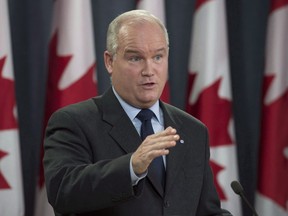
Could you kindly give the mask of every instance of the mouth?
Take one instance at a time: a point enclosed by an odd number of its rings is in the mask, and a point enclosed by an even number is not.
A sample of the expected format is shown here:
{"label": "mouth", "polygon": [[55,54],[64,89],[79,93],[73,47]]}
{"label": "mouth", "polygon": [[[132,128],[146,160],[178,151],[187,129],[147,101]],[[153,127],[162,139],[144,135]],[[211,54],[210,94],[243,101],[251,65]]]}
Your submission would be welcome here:
{"label": "mouth", "polygon": [[146,82],[148,83],[144,83],[141,85],[145,88],[149,89],[155,86],[155,83],[153,82]]}

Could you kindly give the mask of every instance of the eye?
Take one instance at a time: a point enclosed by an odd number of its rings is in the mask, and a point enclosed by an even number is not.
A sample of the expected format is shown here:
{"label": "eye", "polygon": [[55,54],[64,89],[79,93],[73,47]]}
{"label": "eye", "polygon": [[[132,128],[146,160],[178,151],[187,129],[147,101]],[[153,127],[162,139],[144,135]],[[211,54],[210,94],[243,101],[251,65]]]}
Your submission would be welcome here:
{"label": "eye", "polygon": [[131,62],[138,62],[142,60],[142,58],[138,56],[131,56],[131,58],[130,56],[128,60]]}
{"label": "eye", "polygon": [[156,55],[154,58],[154,61],[157,62],[161,61],[163,57],[163,55],[159,54],[160,55]]}

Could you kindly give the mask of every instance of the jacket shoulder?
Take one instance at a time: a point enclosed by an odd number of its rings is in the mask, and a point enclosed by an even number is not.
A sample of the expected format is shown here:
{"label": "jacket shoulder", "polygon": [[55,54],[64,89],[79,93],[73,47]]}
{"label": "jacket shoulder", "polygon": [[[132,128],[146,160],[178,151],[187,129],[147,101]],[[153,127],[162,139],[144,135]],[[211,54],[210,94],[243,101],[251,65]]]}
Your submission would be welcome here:
{"label": "jacket shoulder", "polygon": [[189,122],[200,126],[201,127],[206,127],[202,121],[201,123],[201,121],[190,114],[181,109],[169,104],[162,102],[161,103],[162,109],[166,110],[166,111],[171,118],[173,118],[174,121],[178,122],[178,121],[186,123],[190,123]]}
{"label": "jacket shoulder", "polygon": [[101,96],[97,96],[83,101],[68,105],[57,110],[52,114],[55,115],[56,115],[60,113],[65,113],[71,115],[72,115],[75,117],[79,117],[88,116],[92,114],[90,113],[94,113],[94,114],[99,112],[99,108],[96,102],[94,101],[100,100]]}

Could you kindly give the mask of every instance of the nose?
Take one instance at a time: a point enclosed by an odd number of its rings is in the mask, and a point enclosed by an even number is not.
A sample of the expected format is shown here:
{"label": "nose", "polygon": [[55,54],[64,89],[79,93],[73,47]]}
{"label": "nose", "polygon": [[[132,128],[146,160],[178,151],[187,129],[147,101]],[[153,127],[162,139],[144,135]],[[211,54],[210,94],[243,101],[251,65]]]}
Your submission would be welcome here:
{"label": "nose", "polygon": [[141,74],[144,76],[152,76],[154,75],[154,71],[153,62],[152,60],[146,60]]}

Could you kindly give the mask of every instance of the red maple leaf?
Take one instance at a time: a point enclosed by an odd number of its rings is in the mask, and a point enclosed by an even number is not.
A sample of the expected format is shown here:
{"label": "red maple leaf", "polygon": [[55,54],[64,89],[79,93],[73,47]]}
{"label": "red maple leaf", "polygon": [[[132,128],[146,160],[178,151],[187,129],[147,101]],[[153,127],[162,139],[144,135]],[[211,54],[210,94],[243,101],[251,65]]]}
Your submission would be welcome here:
{"label": "red maple leaf", "polygon": [[[229,134],[228,129],[228,125],[232,115],[231,106],[231,102],[225,99],[219,97],[218,92],[221,82],[221,77],[210,86],[205,89],[203,89],[195,103],[191,104],[187,100],[187,112],[202,121],[207,127],[209,131],[210,141],[210,146],[214,147],[232,144],[232,140]],[[217,183],[218,175],[221,170],[225,169],[224,167],[220,166],[214,162],[210,161],[213,172],[215,176],[214,180],[217,191],[221,200],[226,200],[227,198],[223,190],[218,182]],[[188,88],[189,95],[192,91],[193,87],[196,77],[196,73],[189,73]],[[190,96],[186,98],[189,100]]]}
{"label": "red maple leaf", "polygon": [[[47,87],[47,94],[45,120],[44,125],[46,126],[51,114],[61,107],[87,99],[97,95],[97,87],[93,80],[94,71],[96,67],[95,63],[91,65],[83,76],[79,79],[66,88],[62,90],[58,88],[60,79],[65,71],[66,68],[73,57],[72,55],[64,56],[59,56],[57,52],[58,38],[57,31],[52,38],[49,48],[49,71]],[[44,172],[42,164],[40,167],[39,184],[41,188],[44,186]],[[43,156],[43,148],[42,150],[42,158]],[[85,68],[82,69],[85,70]]]}
{"label": "red maple leaf", "polygon": [[6,59],[6,55],[4,57],[0,59],[0,84],[1,88],[0,95],[0,120],[1,118],[0,125],[0,130],[13,129],[17,128],[18,127],[16,119],[14,115],[13,114],[13,107],[14,109],[16,103],[15,98],[14,81],[3,77],[3,70]]}
{"label": "red maple leaf", "polygon": [[[227,145],[232,145],[232,140],[229,134],[228,125],[232,115],[231,104],[229,100],[219,97],[218,93],[219,87],[221,83],[221,78],[217,79],[212,85],[202,90],[197,100],[194,104],[190,104],[188,100],[187,104],[187,112],[197,118],[201,121],[208,127],[210,139],[210,145],[213,147]],[[189,94],[193,88],[194,81],[196,77],[195,73],[191,74],[190,72],[189,79],[188,88]]]}
{"label": "red maple leaf", "polygon": [[[93,81],[93,74],[96,67],[95,63],[91,65],[83,76],[65,89],[62,90],[58,88],[59,81],[65,71],[66,68],[71,60],[73,56],[72,55],[66,56],[59,56],[57,52],[58,37],[56,32],[51,41],[49,49],[49,71],[47,89],[46,112],[46,120],[48,120],[51,114],[58,109],[64,106],[84,100],[94,96],[97,94],[97,89],[96,85]],[[85,70],[85,68],[82,69]]]}
{"label": "red maple leaf", "polygon": [[[8,189],[12,188],[10,186],[2,174],[1,169],[0,172],[0,189]],[[1,150],[0,151],[0,160],[4,157],[8,155],[8,153]]]}
{"label": "red maple leaf", "polygon": [[[288,109],[288,88],[280,97],[267,105],[263,103],[263,108],[262,112],[263,114],[261,127],[262,131],[260,150],[260,160],[258,188],[261,193],[266,196],[269,197],[285,209],[287,209],[288,191],[287,183],[288,181],[288,162],[287,155],[285,158],[284,152],[288,147],[288,135],[287,131],[288,125],[288,117],[287,113]],[[263,88],[264,98],[275,76],[266,76],[264,79],[264,90]]]}

